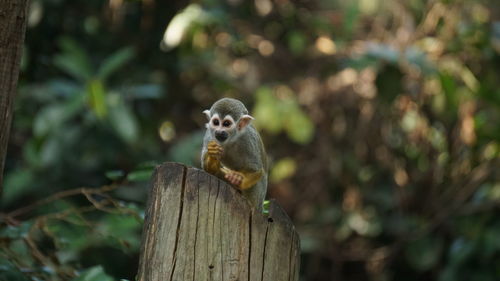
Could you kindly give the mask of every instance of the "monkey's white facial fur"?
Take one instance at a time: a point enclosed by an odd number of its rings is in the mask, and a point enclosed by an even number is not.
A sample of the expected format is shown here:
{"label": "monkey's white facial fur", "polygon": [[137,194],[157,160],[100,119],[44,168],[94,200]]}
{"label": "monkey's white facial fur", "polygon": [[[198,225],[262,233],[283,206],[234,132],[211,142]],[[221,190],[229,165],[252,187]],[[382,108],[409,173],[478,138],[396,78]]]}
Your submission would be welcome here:
{"label": "monkey's white facial fur", "polygon": [[241,116],[239,120],[235,121],[231,115],[226,115],[221,118],[217,112],[210,116],[210,110],[205,110],[203,113],[207,116],[208,122],[205,126],[209,130],[211,135],[213,139],[216,139],[219,143],[224,144],[230,143],[236,140],[238,137],[250,123],[254,119],[251,115],[246,115]]}
{"label": "monkey's white facial fur", "polygon": [[208,124],[207,124],[211,129],[216,130],[230,130],[235,128],[236,124],[233,118],[229,115],[223,116],[225,117],[220,119],[219,114],[215,113],[210,119]]}

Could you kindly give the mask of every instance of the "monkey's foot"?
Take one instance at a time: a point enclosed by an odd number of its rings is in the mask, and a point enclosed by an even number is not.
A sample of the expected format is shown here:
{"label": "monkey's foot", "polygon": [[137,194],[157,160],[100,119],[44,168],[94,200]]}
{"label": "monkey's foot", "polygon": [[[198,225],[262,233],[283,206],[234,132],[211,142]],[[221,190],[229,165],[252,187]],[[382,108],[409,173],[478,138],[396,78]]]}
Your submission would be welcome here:
{"label": "monkey's foot", "polygon": [[207,143],[207,152],[209,156],[214,158],[218,159],[222,156],[223,150],[222,146],[215,141],[213,140]]}

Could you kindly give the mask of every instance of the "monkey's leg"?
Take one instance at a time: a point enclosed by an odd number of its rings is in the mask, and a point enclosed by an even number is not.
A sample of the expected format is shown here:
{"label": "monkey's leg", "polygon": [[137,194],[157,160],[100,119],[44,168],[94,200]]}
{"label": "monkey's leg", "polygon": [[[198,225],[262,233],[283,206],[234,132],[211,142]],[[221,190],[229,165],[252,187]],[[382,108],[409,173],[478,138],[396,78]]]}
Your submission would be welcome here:
{"label": "monkey's leg", "polygon": [[220,171],[221,169],[221,165],[220,160],[223,152],[223,148],[215,141],[210,141],[207,145],[207,151],[204,155],[203,160],[204,163],[203,168],[208,172],[219,177],[223,177],[223,173],[222,175]]}
{"label": "monkey's leg", "polygon": [[232,184],[238,187],[242,190],[245,190],[253,186],[262,178],[263,174],[264,174],[262,170],[260,170],[256,172],[248,172],[242,171],[240,172],[232,170],[226,167],[222,167],[220,170],[225,174],[224,178],[230,182]]}

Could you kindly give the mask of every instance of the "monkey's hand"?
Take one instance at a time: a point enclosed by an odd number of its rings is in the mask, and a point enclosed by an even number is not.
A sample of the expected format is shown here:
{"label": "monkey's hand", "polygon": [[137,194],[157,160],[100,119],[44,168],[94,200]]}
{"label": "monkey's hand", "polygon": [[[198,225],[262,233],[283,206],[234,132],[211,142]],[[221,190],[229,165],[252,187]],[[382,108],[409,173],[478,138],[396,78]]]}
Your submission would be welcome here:
{"label": "monkey's hand", "polygon": [[225,174],[225,179],[233,185],[239,187],[242,183],[244,179],[244,175],[241,173],[229,169],[225,167],[223,167],[222,170]]}
{"label": "monkey's hand", "polygon": [[255,185],[261,178],[263,174],[262,170],[255,172],[240,172],[232,170],[226,167],[221,167],[221,172],[224,173],[224,178],[233,185],[237,187],[242,190],[245,190]]}
{"label": "monkey's hand", "polygon": [[207,143],[207,152],[210,157],[220,161],[221,155],[222,157],[223,150],[222,146],[217,143],[217,142],[213,140]]}
{"label": "monkey's hand", "polygon": [[207,143],[207,151],[205,155],[204,156],[204,169],[208,172],[214,175],[218,176],[220,173],[220,166],[221,168],[220,160],[222,156],[223,150],[223,148],[215,141],[213,140]]}

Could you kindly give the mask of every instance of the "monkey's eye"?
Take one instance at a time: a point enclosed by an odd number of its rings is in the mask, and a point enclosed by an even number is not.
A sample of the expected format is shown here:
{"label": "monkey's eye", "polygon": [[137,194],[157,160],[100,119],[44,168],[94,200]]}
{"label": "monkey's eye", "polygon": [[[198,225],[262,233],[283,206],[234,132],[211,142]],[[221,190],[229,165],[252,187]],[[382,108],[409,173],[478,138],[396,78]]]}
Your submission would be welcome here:
{"label": "monkey's eye", "polygon": [[214,119],[212,122],[214,126],[218,126],[219,124],[219,120],[218,119]]}
{"label": "monkey's eye", "polygon": [[229,127],[231,124],[231,122],[227,120],[226,119],[223,123],[224,128],[225,127]]}

